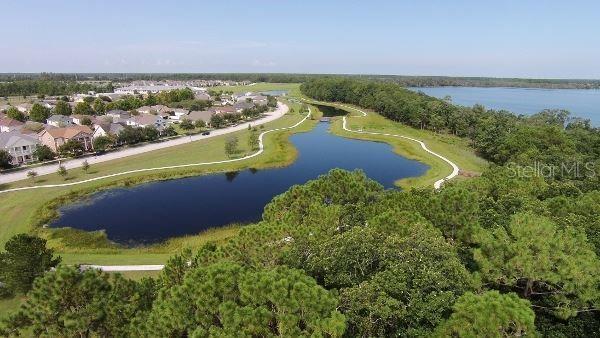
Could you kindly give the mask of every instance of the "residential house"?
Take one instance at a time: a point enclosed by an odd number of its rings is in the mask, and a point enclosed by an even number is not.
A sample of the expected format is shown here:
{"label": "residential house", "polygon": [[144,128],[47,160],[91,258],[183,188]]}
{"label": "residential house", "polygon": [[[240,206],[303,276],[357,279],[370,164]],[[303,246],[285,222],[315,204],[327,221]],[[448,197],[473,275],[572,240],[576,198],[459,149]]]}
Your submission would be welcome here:
{"label": "residential house", "polygon": [[198,100],[202,100],[207,101],[211,100],[211,96],[207,93],[203,91],[196,91],[194,94],[195,99]]}
{"label": "residential house", "polygon": [[72,125],[70,126],[50,129],[46,129],[39,133],[39,138],[41,143],[48,146],[51,149],[56,152],[60,146],[70,140],[76,140],[82,143],[86,151],[92,150],[92,139],[93,131],[87,126]]}
{"label": "residential house", "polygon": [[136,110],[141,113],[150,114],[161,114],[161,116],[164,116],[164,114],[167,114],[167,118],[169,112],[173,111],[173,108],[168,107],[163,105],[155,105],[153,106],[144,106],[137,109]]}
{"label": "residential house", "polygon": [[21,129],[23,127],[24,123],[14,119],[7,117],[5,117],[0,119],[0,133],[4,133],[12,131]]}
{"label": "residential house", "polygon": [[38,159],[33,155],[39,143],[38,138],[34,136],[24,135],[17,131],[12,131],[0,134],[0,148],[5,150],[11,155],[11,165],[19,165],[25,163],[30,163]]}
{"label": "residential house", "polygon": [[153,126],[160,131],[166,126],[167,121],[162,118],[161,116],[152,114],[140,114],[136,116],[132,116],[127,122],[127,125],[137,127],[142,127]]}
{"label": "residential house", "polygon": [[71,125],[75,122],[73,120],[71,117],[63,115],[56,114],[51,116],[46,120],[47,124],[56,127],[63,127]]}
{"label": "residential house", "polygon": [[194,122],[201,120],[205,122],[207,126],[210,125],[210,121],[215,112],[207,110],[203,111],[192,111],[184,118]]}
{"label": "residential house", "polygon": [[93,124],[104,122],[98,120],[102,118],[100,117],[93,116],[89,115],[85,115],[77,114],[71,116],[73,123],[79,125],[85,125],[84,122],[86,122],[86,118],[87,120],[88,118],[92,125]]}
{"label": "residential house", "polygon": [[113,102],[117,100],[118,100],[124,96],[124,94],[116,93],[98,93],[94,95],[97,97],[103,98],[101,97],[107,97]]}
{"label": "residential house", "polygon": [[238,94],[234,95],[234,97],[236,102],[247,102],[249,101],[254,103],[257,105],[266,105],[268,102],[268,98],[265,96],[261,94],[251,93],[253,92],[247,92],[249,93]]}
{"label": "residential house", "polygon": [[79,93],[81,94],[76,94],[72,95],[72,99],[74,103],[84,102],[86,97],[90,97],[93,95],[87,94],[83,94]]}
{"label": "residential house", "polygon": [[106,113],[106,116],[111,117],[113,122],[116,123],[125,122],[129,119],[131,118],[131,114],[129,112],[122,110],[111,110]]}
{"label": "residential house", "polygon": [[108,135],[117,136],[125,127],[125,123],[107,123],[105,124],[99,124],[95,126],[94,132],[92,138],[96,139],[95,138],[103,136],[110,136]]}
{"label": "residential house", "polygon": [[177,108],[173,108],[169,116],[169,119],[173,120],[177,120],[177,121],[181,120],[186,117],[185,116],[189,114],[189,110],[185,109]]}
{"label": "residential house", "polygon": [[20,112],[25,113],[29,113],[31,109],[33,106],[33,104],[29,103],[22,103],[16,106],[16,107]]}
{"label": "residential house", "polygon": [[215,107],[211,107],[207,110],[214,112],[215,113],[236,113],[236,109],[232,106],[213,106]]}
{"label": "residential house", "polygon": [[236,102],[233,107],[234,108],[236,112],[240,113],[245,109],[250,109],[255,107],[255,105],[253,102],[239,101],[241,102]]}

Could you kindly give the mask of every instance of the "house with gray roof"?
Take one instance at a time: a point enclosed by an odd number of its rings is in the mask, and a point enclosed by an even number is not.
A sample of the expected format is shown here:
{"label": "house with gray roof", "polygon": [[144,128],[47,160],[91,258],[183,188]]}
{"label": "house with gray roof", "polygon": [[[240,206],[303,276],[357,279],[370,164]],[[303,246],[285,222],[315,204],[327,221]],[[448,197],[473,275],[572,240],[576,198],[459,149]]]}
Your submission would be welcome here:
{"label": "house with gray roof", "polygon": [[106,124],[99,124],[95,126],[94,132],[92,136],[94,139],[101,136],[107,136],[111,135],[114,136],[118,136],[120,132],[124,129],[126,124],[124,123],[108,123]]}
{"label": "house with gray roof", "polygon": [[106,116],[111,117],[114,123],[125,122],[129,119],[131,118],[131,114],[129,112],[122,110],[111,110],[106,113]]}
{"label": "house with gray roof", "polygon": [[192,111],[186,116],[183,118],[195,122],[201,120],[205,122],[207,126],[208,125],[210,124],[210,121],[215,112],[208,110],[204,110],[206,111]]}
{"label": "house with gray roof", "polygon": [[38,159],[34,155],[34,153],[40,143],[37,137],[23,134],[17,131],[12,131],[4,133],[0,133],[0,148],[5,150],[11,155],[11,165],[19,165],[25,163],[30,163]]}
{"label": "house with gray roof", "polygon": [[63,127],[68,126],[74,124],[73,120],[71,117],[63,115],[56,114],[51,116],[47,119],[47,124],[56,127]]}
{"label": "house with gray roof", "polygon": [[140,114],[136,116],[132,116],[127,122],[127,125],[138,127],[144,127],[153,126],[160,131],[166,126],[166,121],[161,116],[152,114]]}

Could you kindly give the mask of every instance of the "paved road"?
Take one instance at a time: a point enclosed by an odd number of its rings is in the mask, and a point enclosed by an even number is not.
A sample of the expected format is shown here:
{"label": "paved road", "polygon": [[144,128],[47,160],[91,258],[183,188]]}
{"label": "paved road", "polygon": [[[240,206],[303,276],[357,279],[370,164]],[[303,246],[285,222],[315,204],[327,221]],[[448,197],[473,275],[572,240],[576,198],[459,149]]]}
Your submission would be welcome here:
{"label": "paved road", "polygon": [[[81,167],[83,162],[87,160],[90,165],[130,156],[179,145],[195,141],[209,138],[242,130],[247,129],[248,124],[244,123],[239,125],[212,131],[210,135],[203,136],[199,134],[188,137],[181,137],[161,142],[145,144],[140,146],[124,148],[124,149],[96,156],[77,159],[66,160],[61,163],[67,169],[69,169]],[[278,101],[278,105],[275,111],[269,113],[260,119],[250,122],[253,126],[263,124],[277,119],[283,116],[288,110],[288,106]],[[23,170],[0,174],[0,184],[4,184],[26,179],[28,170]],[[32,168],[37,172],[39,176],[56,173],[60,164],[54,163]]]}
{"label": "paved road", "polygon": [[[128,174],[135,173],[155,171],[169,169],[173,169],[198,166],[227,163],[245,160],[260,155],[264,150],[263,137],[270,132],[295,128],[311,116],[311,111],[309,107],[307,114],[303,119],[292,126],[277,128],[265,131],[259,134],[259,150],[252,154],[240,158],[225,160],[209,162],[192,163],[188,164],[168,166],[147,168],[126,171],[113,174],[95,177],[90,179],[67,183],[31,186],[1,190],[0,189],[0,194],[4,193],[27,190],[73,186],[85,183]],[[285,112],[287,112],[287,106],[285,106]]]}

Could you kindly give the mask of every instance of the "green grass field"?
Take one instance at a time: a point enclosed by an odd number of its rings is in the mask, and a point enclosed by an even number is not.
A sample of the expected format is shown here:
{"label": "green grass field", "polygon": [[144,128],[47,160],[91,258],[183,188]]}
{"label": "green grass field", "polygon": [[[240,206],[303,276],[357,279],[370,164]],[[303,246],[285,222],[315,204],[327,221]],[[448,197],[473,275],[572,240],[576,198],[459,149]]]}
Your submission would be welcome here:
{"label": "green grass field", "polygon": [[296,83],[257,83],[250,86],[223,86],[211,87],[207,89],[217,90],[230,91],[234,93],[249,92],[254,92],[276,90],[288,90],[288,96],[300,96],[300,84]]}
{"label": "green grass field", "polygon": [[[446,157],[455,163],[463,171],[474,173],[481,173],[488,165],[485,160],[475,155],[474,151],[470,147],[467,140],[455,136],[444,134],[438,134],[430,131],[414,129],[403,124],[390,120],[370,111],[366,118],[361,116],[357,112],[347,109],[337,104],[329,104],[348,111],[352,114],[348,119],[347,127],[352,130],[362,130],[366,131],[402,135],[421,140],[433,151]],[[435,181],[450,174],[452,170],[449,164],[439,158],[425,152],[416,142],[396,137],[390,136],[363,134],[354,133],[343,130],[341,118],[335,118],[331,130],[334,134],[345,137],[382,142],[392,145],[396,153],[404,157],[422,162],[429,166],[428,171],[423,176],[402,179],[394,183],[403,188],[432,186]],[[454,179],[461,179],[465,176],[459,176]]]}

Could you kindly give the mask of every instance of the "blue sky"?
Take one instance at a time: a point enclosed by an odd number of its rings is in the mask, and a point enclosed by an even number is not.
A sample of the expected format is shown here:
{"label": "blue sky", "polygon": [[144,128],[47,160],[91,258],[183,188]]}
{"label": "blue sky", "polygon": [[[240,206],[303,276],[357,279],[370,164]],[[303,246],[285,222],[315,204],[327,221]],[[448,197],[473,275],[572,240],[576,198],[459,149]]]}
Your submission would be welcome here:
{"label": "blue sky", "polygon": [[98,1],[94,0],[62,1],[0,0],[2,10],[0,64],[0,72],[261,72],[340,73],[565,78],[600,78],[600,1],[350,1],[276,1],[272,0],[220,1]]}

